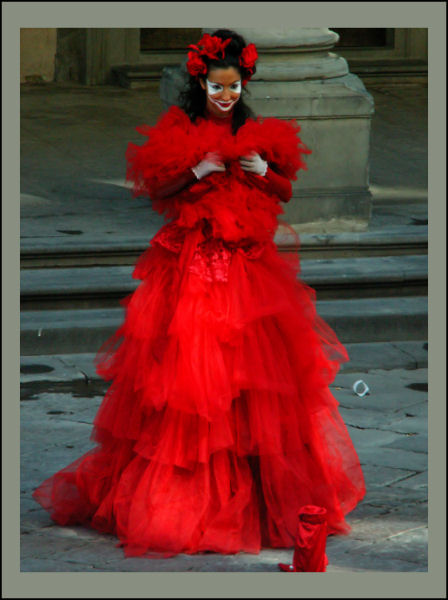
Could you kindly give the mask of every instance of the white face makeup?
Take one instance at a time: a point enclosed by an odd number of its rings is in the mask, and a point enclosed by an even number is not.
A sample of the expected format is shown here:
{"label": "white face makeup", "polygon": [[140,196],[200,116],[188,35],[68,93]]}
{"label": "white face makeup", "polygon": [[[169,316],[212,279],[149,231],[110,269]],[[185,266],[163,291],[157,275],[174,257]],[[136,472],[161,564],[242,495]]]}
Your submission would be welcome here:
{"label": "white face makeup", "polygon": [[[207,79],[206,81],[208,94],[210,95],[214,95],[223,91],[225,87],[218,83],[212,82]],[[234,93],[241,93],[241,80],[239,80],[230,85],[230,90]]]}
{"label": "white face makeup", "polygon": [[235,103],[239,100],[239,96],[241,93],[241,80],[236,81],[231,85],[229,89],[232,94],[238,94],[238,97],[232,99],[228,101],[224,101],[213,98],[213,96],[220,94],[224,91],[224,86],[218,83],[212,82],[207,79],[206,81],[207,91],[208,96],[211,103],[218,107],[222,111],[227,111],[231,109]]}

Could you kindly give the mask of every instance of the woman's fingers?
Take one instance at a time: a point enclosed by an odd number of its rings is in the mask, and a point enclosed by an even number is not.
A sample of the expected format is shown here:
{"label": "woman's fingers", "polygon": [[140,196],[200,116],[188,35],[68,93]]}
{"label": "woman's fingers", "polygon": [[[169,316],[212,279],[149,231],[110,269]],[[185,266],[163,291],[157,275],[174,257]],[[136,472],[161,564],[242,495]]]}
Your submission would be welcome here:
{"label": "woman's fingers", "polygon": [[209,172],[220,172],[227,171],[221,157],[220,153],[216,151],[212,152],[207,152],[203,160],[206,163],[210,164]]}
{"label": "woman's fingers", "polygon": [[210,161],[218,164],[223,164],[222,161],[221,154],[220,156],[219,152],[215,151],[216,152],[210,152],[206,154],[205,158]]}
{"label": "woman's fingers", "polygon": [[249,156],[240,157],[240,163],[243,170],[264,176],[266,173],[268,163],[262,159],[258,153],[254,152]]}
{"label": "woman's fingers", "polygon": [[249,167],[255,166],[257,158],[257,154],[253,152],[253,154],[240,157],[240,164]]}
{"label": "woman's fingers", "polygon": [[244,168],[253,168],[255,165],[253,161],[244,160],[240,160],[240,165]]}
{"label": "woman's fingers", "polygon": [[[243,156],[239,158],[239,162],[243,170],[250,172],[257,172],[257,159],[258,155],[255,153],[251,153],[253,154]],[[222,172],[227,170],[222,160],[221,154],[217,151],[216,151],[206,153],[205,159],[214,165],[214,170]]]}
{"label": "woman's fingers", "polygon": [[255,166],[253,161],[242,159],[240,159],[240,164],[242,169],[246,171],[253,171],[255,170]]}

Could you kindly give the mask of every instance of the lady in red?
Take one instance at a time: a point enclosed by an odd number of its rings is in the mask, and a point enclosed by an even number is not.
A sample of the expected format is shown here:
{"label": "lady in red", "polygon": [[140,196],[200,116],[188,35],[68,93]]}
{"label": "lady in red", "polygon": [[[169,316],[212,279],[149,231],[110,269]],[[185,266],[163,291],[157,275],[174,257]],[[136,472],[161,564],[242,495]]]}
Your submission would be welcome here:
{"label": "lady in red", "polygon": [[346,533],[350,529],[344,518],[364,496],[365,488],[360,463],[329,387],[347,354],[329,326],[316,313],[314,291],[298,278],[298,265],[279,254],[273,240],[285,203],[291,198],[291,183],[299,169],[306,169],[303,157],[310,152],[298,137],[298,125],[272,118],[255,118],[243,100],[244,86],[255,72],[256,48],[232,31],[219,30],[190,47],[188,64],[190,79],[181,107],[171,107],[154,127],[143,126],[138,130],[149,139],[141,146],[130,144],[127,151],[128,173],[135,195],[149,195],[153,209],[165,215],[165,223],[136,264],[133,276],[142,282],[123,302],[127,310],[123,324],[97,355],[97,371],[111,384],[94,421],[95,448],[42,483],[33,495],[58,524],[82,524],[117,535],[126,555],[164,556],[205,551],[258,553],[261,548],[294,548],[298,508],[311,504],[326,508],[328,533]]}

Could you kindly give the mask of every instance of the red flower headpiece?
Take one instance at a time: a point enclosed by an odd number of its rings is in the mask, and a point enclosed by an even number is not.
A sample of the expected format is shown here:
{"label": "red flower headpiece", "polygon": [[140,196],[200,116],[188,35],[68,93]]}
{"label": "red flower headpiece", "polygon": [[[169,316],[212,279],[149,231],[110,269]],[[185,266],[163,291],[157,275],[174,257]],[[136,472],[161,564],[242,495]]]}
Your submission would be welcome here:
{"label": "red flower headpiece", "polygon": [[[226,46],[231,42],[231,38],[224,40],[218,37],[205,33],[196,46],[192,44],[187,47],[192,49],[188,54],[188,60],[186,66],[189,73],[194,77],[207,73],[207,67],[201,56],[217,60],[219,59],[218,53],[224,59]],[[252,43],[243,49],[240,59],[240,65],[249,71],[250,75],[243,80],[242,84],[245,85],[253,73],[253,68],[258,57],[256,46]]]}
{"label": "red flower headpiece", "polygon": [[243,80],[243,84],[244,86],[253,74],[253,70],[255,63],[258,58],[258,54],[255,46],[252,42],[246,47],[244,48],[240,57],[240,65],[249,71],[249,77]]}

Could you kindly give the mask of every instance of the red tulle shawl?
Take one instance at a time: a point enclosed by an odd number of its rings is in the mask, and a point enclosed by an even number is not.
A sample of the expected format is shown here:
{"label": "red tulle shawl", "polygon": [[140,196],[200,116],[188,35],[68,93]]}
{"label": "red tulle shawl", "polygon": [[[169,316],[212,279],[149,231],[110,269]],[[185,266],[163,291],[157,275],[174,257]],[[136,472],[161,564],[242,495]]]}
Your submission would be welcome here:
{"label": "red tulle shawl", "polygon": [[175,179],[202,160],[207,152],[218,150],[226,166],[226,172],[212,174],[187,189],[167,198],[151,200],[154,210],[165,215],[166,220],[176,219],[177,225],[192,228],[204,218],[211,224],[213,236],[232,241],[246,238],[267,240],[272,238],[278,226],[277,216],[284,212],[277,195],[266,191],[262,177],[244,172],[238,161],[239,157],[255,151],[285,177],[295,181],[297,170],[307,168],[302,156],[311,152],[298,137],[300,126],[291,121],[283,121],[273,118],[249,120],[233,136],[230,130],[218,125],[212,120],[200,118],[193,124],[185,113],[175,105],[165,113],[154,127],[142,126],[137,130],[149,139],[142,145],[129,144],[126,156],[128,162],[127,179],[133,182],[133,195],[156,195],[157,188],[171,179]]}

